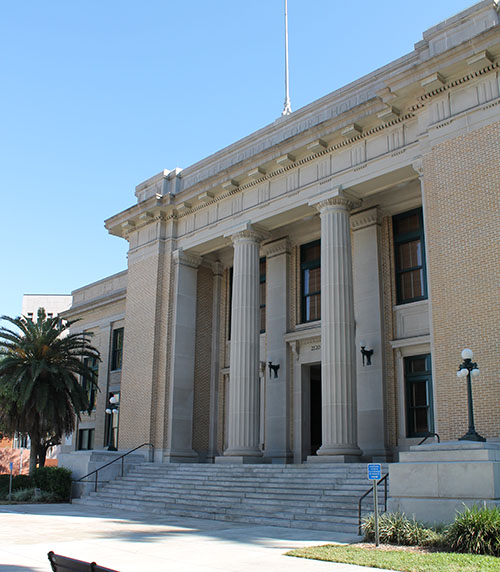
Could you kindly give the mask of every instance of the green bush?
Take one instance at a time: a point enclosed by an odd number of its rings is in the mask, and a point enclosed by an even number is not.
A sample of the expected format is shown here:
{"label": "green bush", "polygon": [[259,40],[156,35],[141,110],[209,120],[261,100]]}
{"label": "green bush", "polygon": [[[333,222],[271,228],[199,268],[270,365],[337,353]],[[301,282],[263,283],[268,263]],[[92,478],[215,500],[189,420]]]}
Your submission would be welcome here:
{"label": "green bush", "polygon": [[25,489],[19,489],[13,492],[11,500],[17,502],[29,502],[33,501],[35,492],[35,488],[27,488]]}
{"label": "green bush", "polygon": [[457,515],[453,524],[451,524],[446,533],[446,540],[451,550],[463,553],[482,554],[500,557],[500,507],[485,507],[480,508],[475,505],[466,509]]}
{"label": "green bush", "polygon": [[46,503],[57,502],[57,499],[53,493],[48,492],[33,488],[28,488],[24,489],[19,489],[12,493],[12,501],[17,502],[33,502]]}
{"label": "green bush", "polygon": [[[423,546],[436,546],[442,543],[442,536],[434,530],[426,527],[414,519],[408,519],[404,513],[385,513],[379,516],[379,539],[381,543],[412,546],[418,545]],[[362,525],[365,540],[374,541],[375,537],[375,519],[373,514],[365,518]]]}
{"label": "green bush", "polygon": [[36,487],[47,493],[52,493],[54,502],[66,502],[70,500],[71,496],[71,487],[72,483],[71,476],[71,471],[62,467],[41,467],[34,470],[33,481]]}
{"label": "green bush", "polygon": [[[28,488],[33,487],[33,483],[31,477],[24,475],[13,476],[12,483],[12,490],[13,492],[20,489],[24,489]],[[7,499],[9,490],[9,483],[10,475],[4,474],[0,476],[0,499]]]}

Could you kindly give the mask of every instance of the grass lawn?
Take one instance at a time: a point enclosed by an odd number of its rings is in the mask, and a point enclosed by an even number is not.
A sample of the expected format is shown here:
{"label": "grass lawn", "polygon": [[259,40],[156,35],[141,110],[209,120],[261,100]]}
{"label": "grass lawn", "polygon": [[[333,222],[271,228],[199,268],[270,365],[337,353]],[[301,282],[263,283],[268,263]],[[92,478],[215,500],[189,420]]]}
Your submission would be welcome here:
{"label": "grass lawn", "polygon": [[293,550],[286,554],[290,556],[363,566],[407,572],[498,572],[500,568],[500,558],[489,556],[440,552],[432,552],[409,550],[384,546],[378,549],[345,545],[326,545]]}

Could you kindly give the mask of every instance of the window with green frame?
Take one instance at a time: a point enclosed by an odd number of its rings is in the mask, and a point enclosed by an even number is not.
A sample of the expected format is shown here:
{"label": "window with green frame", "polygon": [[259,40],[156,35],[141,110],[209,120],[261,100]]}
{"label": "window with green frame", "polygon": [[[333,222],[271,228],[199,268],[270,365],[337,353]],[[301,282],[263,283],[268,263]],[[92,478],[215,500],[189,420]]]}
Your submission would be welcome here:
{"label": "window with green frame", "polygon": [[86,393],[90,408],[93,410],[95,409],[96,391],[96,385],[98,377],[98,362],[96,358],[84,358],[84,364],[92,371],[94,384],[89,377],[83,375],[82,383],[82,387]]}
{"label": "window with green frame", "polygon": [[321,247],[320,240],[319,240],[300,246],[300,253],[301,285],[301,322],[309,322],[321,319]]}
{"label": "window with green frame", "polygon": [[118,328],[113,331],[112,345],[111,364],[111,370],[122,370],[123,350],[123,346],[124,328]]}
{"label": "window with green frame", "polygon": [[432,387],[431,358],[431,354],[424,354],[408,357],[404,359],[406,398],[407,437],[421,437],[430,432],[434,432],[433,410]]}
{"label": "window with green frame", "polygon": [[418,208],[411,211],[394,216],[393,221],[396,280],[397,303],[401,304],[427,299],[427,289],[424,232],[422,208]]}
{"label": "window with green frame", "polygon": [[260,282],[259,286],[260,294],[260,333],[264,333],[266,329],[266,258],[261,258],[259,266],[260,270]]}

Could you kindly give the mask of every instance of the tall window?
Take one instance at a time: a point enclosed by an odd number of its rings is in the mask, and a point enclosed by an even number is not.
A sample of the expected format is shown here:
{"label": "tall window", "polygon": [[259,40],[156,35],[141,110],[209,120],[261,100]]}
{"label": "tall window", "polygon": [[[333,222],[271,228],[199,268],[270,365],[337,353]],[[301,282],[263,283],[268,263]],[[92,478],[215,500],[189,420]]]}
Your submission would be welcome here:
{"label": "tall window", "polygon": [[434,431],[432,399],[432,387],[431,358],[430,354],[406,357],[404,363],[405,371],[406,403],[407,437],[420,437]]}
{"label": "tall window", "polygon": [[265,332],[266,328],[266,259],[262,258],[260,261],[260,283],[259,287],[260,291],[260,331],[261,333]]}
{"label": "tall window", "polygon": [[92,428],[88,429],[80,429],[78,433],[78,437],[77,448],[79,450],[92,450],[94,447],[94,436],[95,430]]}
{"label": "tall window", "polygon": [[228,293],[228,298],[227,296],[228,302],[228,340],[232,339],[231,338],[232,318],[232,305],[233,283],[233,266],[229,270]]}
{"label": "tall window", "polygon": [[122,368],[123,350],[123,344],[124,328],[118,328],[113,331],[112,349],[111,364],[111,370],[119,370]]}
{"label": "tall window", "polygon": [[90,408],[95,410],[96,384],[98,376],[98,362],[96,358],[84,358],[84,363],[93,373],[93,379],[91,379],[86,376],[83,377],[82,382],[82,387],[86,393]]}
{"label": "tall window", "polygon": [[309,322],[321,319],[321,253],[320,240],[301,246],[300,253],[301,281],[301,316],[302,322]]}
{"label": "tall window", "polygon": [[420,208],[393,217],[396,276],[397,303],[402,304],[420,300],[427,298],[427,287],[425,261],[425,247],[422,209]]}

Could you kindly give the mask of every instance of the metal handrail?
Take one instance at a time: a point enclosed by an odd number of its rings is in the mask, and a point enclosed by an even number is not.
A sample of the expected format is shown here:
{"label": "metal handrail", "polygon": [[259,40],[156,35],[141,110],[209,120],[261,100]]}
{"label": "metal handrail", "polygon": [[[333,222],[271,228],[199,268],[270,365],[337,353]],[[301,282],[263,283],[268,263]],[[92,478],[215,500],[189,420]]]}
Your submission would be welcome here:
{"label": "metal handrail", "polygon": [[83,481],[88,477],[95,474],[95,484],[94,491],[97,492],[98,482],[98,475],[99,471],[107,467],[116,462],[121,460],[121,476],[124,477],[124,459],[125,457],[141,448],[146,446],[150,447],[150,462],[154,462],[154,445],[151,443],[144,443],[116,458],[102,466],[76,480],[72,480],[72,483],[85,482],[90,482],[88,481]]}
{"label": "metal handrail", "polygon": [[429,432],[428,433],[428,434],[419,442],[417,446],[422,445],[429,437],[433,436],[437,437],[438,443],[440,443],[440,438],[438,434],[437,433]]}
{"label": "metal handrail", "polygon": [[[358,502],[358,534],[361,535],[361,527],[362,519],[361,514],[362,502],[369,494],[373,492],[373,487],[369,488],[360,498]],[[386,473],[381,479],[377,481],[376,486],[384,482],[384,512],[387,512],[387,503],[388,481],[389,473]]]}

